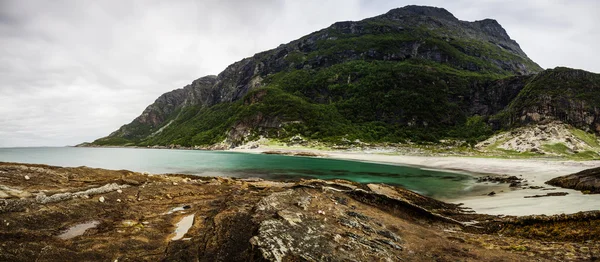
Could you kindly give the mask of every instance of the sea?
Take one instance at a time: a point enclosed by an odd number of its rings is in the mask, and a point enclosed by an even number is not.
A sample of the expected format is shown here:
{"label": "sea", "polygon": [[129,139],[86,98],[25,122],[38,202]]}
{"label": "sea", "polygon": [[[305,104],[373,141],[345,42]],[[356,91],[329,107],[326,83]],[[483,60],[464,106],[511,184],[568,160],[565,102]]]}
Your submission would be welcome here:
{"label": "sea", "polygon": [[182,150],[131,148],[35,147],[26,148],[0,148],[0,162],[32,163],[68,167],[77,167],[81,166],[117,170],[126,170],[156,174],[186,174],[210,177],[260,178],[284,181],[292,181],[304,178],[333,179],[343,179],[361,183],[382,183],[399,186],[432,197],[445,200],[459,198],[470,193],[476,185],[474,177],[468,174],[456,172],[448,172],[398,165],[308,157],[241,153],[222,151]]}

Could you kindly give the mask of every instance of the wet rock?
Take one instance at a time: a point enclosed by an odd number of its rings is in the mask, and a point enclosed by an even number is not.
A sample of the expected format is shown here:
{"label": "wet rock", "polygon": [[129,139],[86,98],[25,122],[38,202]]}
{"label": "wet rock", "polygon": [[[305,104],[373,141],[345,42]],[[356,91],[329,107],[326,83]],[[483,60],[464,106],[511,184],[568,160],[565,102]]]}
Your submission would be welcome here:
{"label": "wet rock", "polygon": [[485,176],[477,179],[477,182],[481,183],[485,182],[504,183],[508,183],[513,184],[513,183],[517,184],[522,182],[522,178],[521,178],[514,176]]}
{"label": "wet rock", "polygon": [[540,195],[526,196],[523,198],[538,198],[543,197],[560,196],[564,196],[570,194],[566,192],[551,192],[553,193],[548,193],[544,195]]}
{"label": "wet rock", "polygon": [[319,152],[305,151],[287,151],[275,150],[273,151],[268,151],[262,152],[262,154],[277,155],[282,155],[297,156],[316,157],[323,157],[327,156],[326,154],[318,153]]}
{"label": "wet rock", "polygon": [[493,191],[487,194],[489,196],[493,196],[497,194]]}
{"label": "wet rock", "polygon": [[549,180],[546,184],[560,187],[573,189],[581,191],[586,191],[592,194],[600,194],[600,167],[586,170],[573,174],[559,177]]}

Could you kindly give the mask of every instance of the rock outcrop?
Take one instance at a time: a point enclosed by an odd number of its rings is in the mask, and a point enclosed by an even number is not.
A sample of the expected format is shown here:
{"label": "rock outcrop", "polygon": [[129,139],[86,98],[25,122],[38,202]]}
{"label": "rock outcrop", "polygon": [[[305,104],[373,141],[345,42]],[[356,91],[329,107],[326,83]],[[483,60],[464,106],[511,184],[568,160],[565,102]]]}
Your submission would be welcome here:
{"label": "rock outcrop", "polygon": [[585,193],[594,194],[600,194],[600,168],[593,168],[569,175],[555,178],[547,182],[547,184],[560,187],[573,189],[581,191]]}
{"label": "rock outcrop", "polygon": [[[499,217],[474,214],[456,205],[442,202],[393,186],[371,184],[363,185],[345,181],[300,180],[294,183],[249,179],[213,178],[182,175],[147,175],[126,171],[115,171],[85,168],[62,168],[40,165],[24,165],[0,162],[0,191],[8,193],[0,195],[0,261],[89,261],[394,261],[467,260],[478,261],[529,261],[574,259],[593,260],[600,255],[599,229],[600,213],[592,213],[544,217]],[[36,201],[41,192],[53,201]],[[568,230],[554,231],[567,226]]]}
{"label": "rock outcrop", "polygon": [[532,123],[546,123],[554,121],[561,121],[588,132],[600,134],[600,75],[580,70],[559,67],[544,71],[532,77],[524,85],[518,95],[497,118],[507,127],[525,125]]}
{"label": "rock outcrop", "polygon": [[490,152],[496,150],[507,150],[521,153],[526,152],[541,154],[560,156],[566,156],[580,154],[589,154],[598,157],[600,156],[600,141],[595,135],[586,133],[573,127],[557,121],[544,124],[542,123],[535,125],[532,124],[528,126],[515,129],[495,135],[488,139],[477,144],[475,148],[484,152]]}

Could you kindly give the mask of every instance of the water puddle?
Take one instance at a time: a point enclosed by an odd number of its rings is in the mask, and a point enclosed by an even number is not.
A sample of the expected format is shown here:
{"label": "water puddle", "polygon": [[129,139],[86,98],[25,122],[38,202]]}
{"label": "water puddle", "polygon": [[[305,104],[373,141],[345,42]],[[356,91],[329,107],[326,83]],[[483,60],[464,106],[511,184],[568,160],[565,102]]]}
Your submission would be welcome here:
{"label": "water puddle", "polygon": [[194,214],[192,214],[184,217],[176,224],[176,228],[174,232],[175,234],[171,240],[173,241],[182,239],[183,237],[188,231],[192,226],[194,222]]}
{"label": "water puddle", "polygon": [[97,221],[92,221],[90,222],[82,223],[71,227],[61,234],[57,236],[59,238],[63,240],[65,240],[73,238],[84,234],[86,230],[96,227],[96,226],[101,223]]}
{"label": "water puddle", "polygon": [[192,208],[191,207],[190,205],[184,205],[186,206],[172,208],[171,210],[163,214],[171,214],[175,212],[182,211]]}

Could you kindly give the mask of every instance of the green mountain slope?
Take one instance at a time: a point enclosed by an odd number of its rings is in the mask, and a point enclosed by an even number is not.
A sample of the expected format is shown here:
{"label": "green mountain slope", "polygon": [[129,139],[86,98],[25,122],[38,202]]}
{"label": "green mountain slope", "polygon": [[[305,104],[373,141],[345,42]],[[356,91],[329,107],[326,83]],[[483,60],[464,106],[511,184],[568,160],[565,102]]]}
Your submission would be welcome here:
{"label": "green mountain slope", "polygon": [[527,81],[519,95],[510,103],[506,109],[495,118],[501,121],[504,126],[511,126],[527,124],[533,122],[546,122],[550,120],[558,120],[567,123],[584,130],[600,133],[600,75],[584,71],[561,67],[545,71],[536,75]]}
{"label": "green mountain slope", "polygon": [[[561,76],[547,72],[534,76],[543,70],[527,57],[517,44],[496,21],[488,19],[474,22],[460,21],[444,9],[429,7],[410,6],[393,10],[383,15],[357,22],[341,22],[292,42],[232,64],[217,76],[204,77],[183,88],[162,95],[137,118],[106,137],[94,141],[95,145],[164,145],[203,146],[215,144],[235,145],[262,136],[284,138],[298,134],[309,138],[334,142],[343,139],[357,139],[376,142],[435,141],[445,138],[480,140],[492,134],[492,129],[522,124],[528,121],[520,121],[524,108],[534,108],[537,100],[528,98],[524,92],[549,92],[541,87],[553,89],[540,81],[550,81]],[[569,96],[573,101],[588,100],[588,93],[593,96],[598,89],[596,84],[584,95]],[[599,121],[597,108],[588,126],[592,127]],[[597,83],[592,74],[584,73],[591,76],[584,84]],[[545,111],[548,118],[561,111]],[[593,100],[589,100],[586,108],[594,108]],[[583,85],[573,80],[573,86]],[[549,74],[547,78],[538,77]]]}

